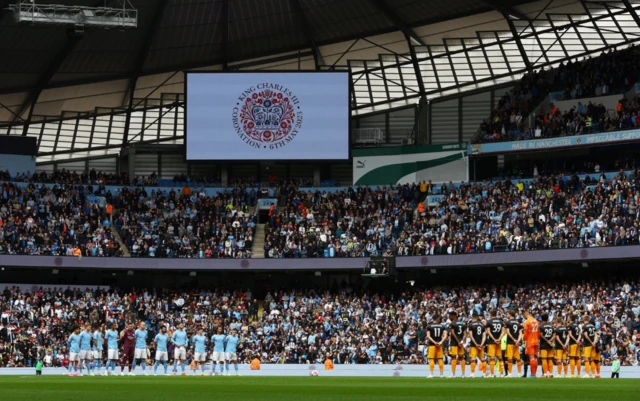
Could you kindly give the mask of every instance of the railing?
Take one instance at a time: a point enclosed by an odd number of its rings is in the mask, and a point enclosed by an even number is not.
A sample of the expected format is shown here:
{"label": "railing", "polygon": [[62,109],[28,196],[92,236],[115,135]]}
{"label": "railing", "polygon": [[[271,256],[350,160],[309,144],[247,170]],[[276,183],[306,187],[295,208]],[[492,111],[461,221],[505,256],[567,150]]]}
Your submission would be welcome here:
{"label": "railing", "polygon": [[[195,271],[200,270],[302,270],[361,270],[371,258],[366,257],[360,258],[307,258],[285,259],[197,259],[161,258],[85,257],[81,259],[71,256],[44,256],[0,255],[0,265],[10,267],[27,267],[59,269],[122,269]],[[585,263],[605,260],[640,259],[640,245],[620,246],[523,251],[499,251],[469,254],[408,256],[396,257],[396,265],[398,269],[456,268],[468,266],[501,266],[540,263]]]}
{"label": "railing", "polygon": [[375,146],[384,143],[385,134],[384,130],[379,128],[361,128],[354,130],[354,144],[364,146],[371,145]]}

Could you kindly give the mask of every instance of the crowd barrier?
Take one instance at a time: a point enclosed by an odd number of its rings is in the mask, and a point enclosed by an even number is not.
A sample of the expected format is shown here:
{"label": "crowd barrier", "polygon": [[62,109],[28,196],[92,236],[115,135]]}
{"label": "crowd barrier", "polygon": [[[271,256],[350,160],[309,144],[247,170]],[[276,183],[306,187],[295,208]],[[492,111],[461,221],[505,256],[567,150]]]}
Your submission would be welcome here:
{"label": "crowd barrier", "polygon": [[[316,370],[319,376],[336,377],[421,377],[425,378],[429,374],[427,365],[335,365],[334,370],[327,371],[322,364],[313,365],[263,364],[260,370],[251,370],[248,364],[241,364],[238,372],[243,376],[309,376],[311,371]],[[22,376],[35,375],[35,370],[31,368],[0,368],[0,375],[18,375]],[[621,367],[620,378],[640,378],[640,367]],[[63,368],[43,368],[43,375],[65,375],[68,371]],[[601,378],[611,378],[611,366],[601,366]],[[451,365],[446,365],[444,371],[445,378],[451,374]],[[211,372],[211,365],[206,365],[205,370],[207,374]],[[142,369],[138,367],[135,372],[138,376],[143,373]],[[153,374],[152,368],[148,366],[146,373]],[[164,369],[160,366],[157,371],[162,373]],[[470,371],[469,366],[467,366],[467,375]],[[460,376],[459,368],[456,375]],[[438,374],[438,368],[436,368],[436,377]],[[234,372],[232,366],[229,371]],[[172,371],[171,365],[168,372]],[[480,374],[476,372],[478,379]],[[188,373],[192,372],[187,368]],[[116,371],[120,371],[119,367]]]}
{"label": "crowd barrier", "polygon": [[[97,257],[0,255],[0,267],[22,267],[76,269],[89,269],[94,268],[107,269],[164,270],[184,270],[188,271],[209,270],[349,270],[364,269],[371,258],[306,258],[284,259],[206,259]],[[406,256],[396,257],[396,267],[400,269],[441,268],[450,268],[466,266],[505,266],[519,264],[561,262],[587,263],[601,260],[640,259],[640,245],[542,250],[533,251],[495,252],[474,254]]]}

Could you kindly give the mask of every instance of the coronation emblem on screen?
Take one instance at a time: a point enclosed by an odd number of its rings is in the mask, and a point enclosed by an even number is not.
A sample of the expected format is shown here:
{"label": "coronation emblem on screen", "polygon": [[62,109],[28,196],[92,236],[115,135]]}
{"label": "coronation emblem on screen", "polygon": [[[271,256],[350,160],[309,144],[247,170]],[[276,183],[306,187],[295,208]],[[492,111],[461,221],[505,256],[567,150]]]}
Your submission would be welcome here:
{"label": "coronation emblem on screen", "polygon": [[232,113],[233,126],[236,133],[242,141],[253,148],[274,150],[285,146],[296,138],[302,126],[303,116],[300,101],[290,89],[275,83],[262,83],[246,89],[239,95]]}

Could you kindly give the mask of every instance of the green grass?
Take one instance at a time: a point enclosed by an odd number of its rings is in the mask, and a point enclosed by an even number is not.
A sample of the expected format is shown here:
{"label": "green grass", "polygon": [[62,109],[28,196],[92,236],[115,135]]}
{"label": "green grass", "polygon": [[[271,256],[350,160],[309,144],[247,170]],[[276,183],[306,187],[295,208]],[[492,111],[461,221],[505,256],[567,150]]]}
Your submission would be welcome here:
{"label": "green grass", "polygon": [[35,376],[0,376],[0,393],[3,399],[14,401],[52,400],[57,401],[140,401],[155,400],[159,401],[208,400],[239,401],[279,401],[352,400],[356,401],[397,400],[485,400],[489,401],[540,400],[619,401],[640,400],[640,380],[627,379],[615,380],[554,379],[550,380],[508,379],[435,379],[390,377],[386,378],[374,377],[370,378],[354,377],[337,378],[333,377],[119,377],[91,377]]}

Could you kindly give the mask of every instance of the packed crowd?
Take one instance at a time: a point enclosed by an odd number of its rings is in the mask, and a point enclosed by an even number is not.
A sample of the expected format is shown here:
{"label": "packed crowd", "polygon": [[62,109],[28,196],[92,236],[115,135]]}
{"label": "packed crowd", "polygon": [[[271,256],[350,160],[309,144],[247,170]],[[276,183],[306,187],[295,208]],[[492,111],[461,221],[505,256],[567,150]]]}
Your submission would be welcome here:
{"label": "packed crowd", "polygon": [[[85,185],[90,186],[113,185],[127,185],[130,181],[126,173],[117,174],[115,173],[106,173],[92,169],[88,172],[83,172],[79,174],[77,172],[63,169],[52,172],[41,171],[32,173],[30,172],[17,173],[11,178],[8,173],[2,178],[7,181],[11,179],[15,182],[51,183],[65,185]],[[131,182],[140,185],[154,185],[158,178],[156,173],[152,173],[151,175],[143,177],[135,177]]]}
{"label": "packed crowd", "polygon": [[[120,290],[45,289],[22,293],[18,288],[5,288],[0,297],[0,366],[31,366],[36,358],[42,357],[48,366],[68,366],[67,339],[74,324],[91,323],[103,331],[107,323],[116,323],[120,332],[127,322],[146,322],[151,340],[163,325],[172,333],[180,322],[184,324],[190,338],[200,326],[210,335],[221,326],[226,334],[236,328],[241,336],[238,351],[239,361],[247,363],[257,357],[264,363],[321,363],[330,358],[337,364],[421,364],[425,362],[426,327],[439,315],[447,325],[450,311],[456,311],[460,321],[467,325],[475,313],[484,324],[492,311],[496,311],[498,320],[505,318],[508,311],[515,311],[520,320],[525,309],[531,309],[537,319],[545,312],[553,322],[558,316],[566,325],[571,316],[587,314],[599,333],[602,361],[608,365],[615,356],[626,366],[638,366],[640,358],[640,283],[634,279],[619,282],[563,283],[531,283],[526,285],[478,286],[463,288],[408,288],[400,294],[370,294],[345,286],[336,292],[303,290],[287,290],[267,293],[263,300],[257,301],[250,291],[200,290],[178,292],[145,290],[126,292]],[[149,342],[151,356],[154,344]],[[468,340],[462,345],[468,350]]]}
{"label": "packed crowd", "polygon": [[203,189],[199,191],[186,186],[181,191],[167,190],[147,192],[143,187],[131,188],[123,188],[113,202],[117,211],[113,222],[132,256],[180,258],[250,258],[255,225],[254,205],[259,194],[253,189],[237,187],[222,194],[207,196]]}
{"label": "packed crowd", "polygon": [[103,208],[87,200],[87,193],[73,185],[56,185],[50,188],[44,185],[37,186],[32,183],[22,188],[14,183],[3,182],[2,187],[2,197],[0,201],[0,254],[25,255],[105,256],[122,256],[122,251],[111,230],[111,224]]}
{"label": "packed crowd", "polygon": [[502,97],[488,119],[482,122],[478,134],[474,137],[473,142],[489,142],[521,140],[564,135],[574,135],[592,132],[606,132],[625,128],[634,114],[610,116],[601,104],[590,104],[562,113],[553,106],[537,115],[536,122],[526,130],[524,125],[526,117],[554,88],[563,88],[562,100],[602,96],[623,92],[640,79],[637,60],[640,51],[637,45],[617,52],[611,50],[596,57],[577,62],[562,63],[557,68],[526,73],[513,90]]}
{"label": "packed crowd", "polygon": [[[395,255],[399,256],[452,254],[607,246],[638,244],[640,214],[640,174],[635,170],[627,176],[623,171],[608,180],[603,173],[581,179],[577,176],[540,176],[526,183],[522,181],[512,182],[508,177],[505,181],[455,184],[451,183],[435,187],[429,183],[392,186],[373,189],[360,187],[333,193],[299,191],[292,187],[281,187],[279,203],[287,206],[269,217],[264,251],[266,257],[353,257]],[[421,200],[434,189],[445,195],[438,206],[424,205]]]}

